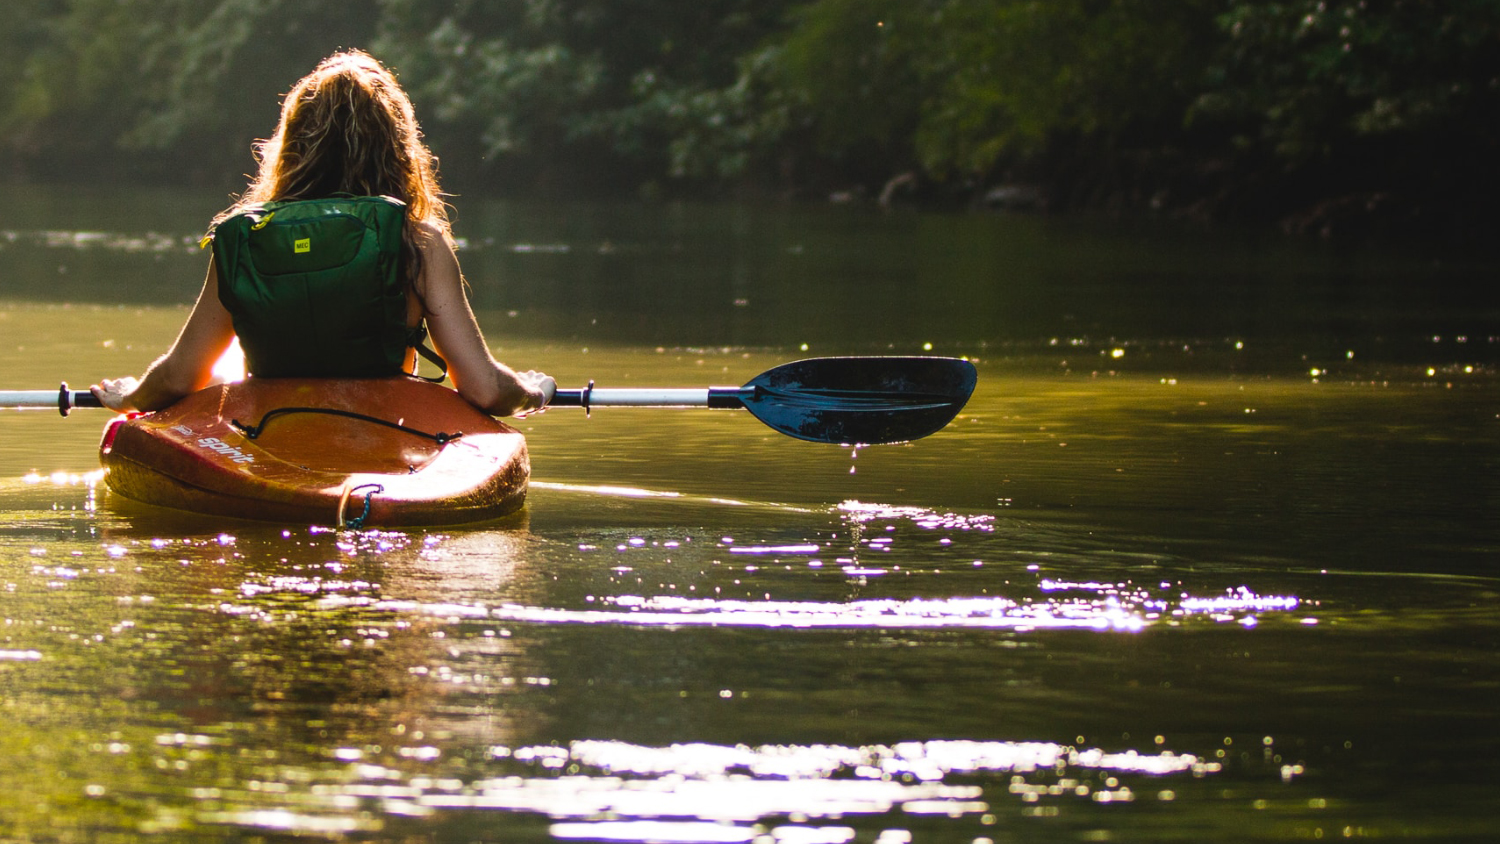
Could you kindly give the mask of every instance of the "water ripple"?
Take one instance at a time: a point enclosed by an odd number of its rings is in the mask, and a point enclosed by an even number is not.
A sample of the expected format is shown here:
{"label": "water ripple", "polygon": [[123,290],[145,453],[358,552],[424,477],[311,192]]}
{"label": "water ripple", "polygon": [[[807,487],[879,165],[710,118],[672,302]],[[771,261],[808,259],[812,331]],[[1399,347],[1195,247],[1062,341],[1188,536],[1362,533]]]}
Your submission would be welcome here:
{"label": "water ripple", "polygon": [[[493,606],[378,599],[356,595],[325,594],[319,604],[328,608],[356,605],[387,612],[412,613],[445,618],[465,617],[545,624],[618,624],[640,626],[716,626],[778,628],[970,628],[1015,630],[1060,629],[1136,632],[1156,624],[1179,624],[1194,617],[1255,627],[1262,615],[1294,612],[1302,603],[1294,596],[1260,595],[1242,586],[1214,596],[1194,596],[1186,593],[1153,596],[1146,590],[1107,584],[1069,584],[1067,588],[1095,594],[1019,599],[995,596],[946,598],[878,599],[843,602],[789,601],[751,601],[661,596],[618,595],[601,597],[598,602],[615,609],[577,609],[509,604]],[[288,583],[286,589],[308,591],[304,583]],[[1047,582],[1044,588],[1061,589],[1057,583]]]}
{"label": "water ripple", "polygon": [[139,233],[51,230],[0,230],[0,242],[8,244],[20,244],[51,249],[78,250],[99,250],[130,253],[160,253],[177,252],[191,254],[199,252],[200,236],[170,235],[153,232]]}
{"label": "water ripple", "polygon": [[[1110,750],[1042,741],[998,741],[949,739],[865,745],[724,745],[692,742],[653,747],[614,740],[578,740],[565,745],[490,746],[483,764],[503,767],[507,772],[468,780],[407,773],[361,760],[356,748],[338,757],[351,763],[349,780],[316,786],[306,798],[294,800],[298,810],[260,805],[252,796],[217,789],[207,797],[220,806],[200,813],[200,822],[318,834],[380,829],[378,816],[354,809],[377,810],[385,815],[426,816],[439,811],[483,810],[532,813],[551,817],[554,838],[637,841],[747,841],[769,832],[765,820],[790,819],[771,835],[777,842],[847,841],[855,831],[827,819],[875,818],[899,810],[907,816],[989,817],[994,801],[1007,794],[1025,804],[1072,799],[1102,804],[1135,802],[1140,796],[1170,802],[1175,792],[1162,786],[1171,777],[1203,778],[1220,772],[1223,764],[1191,754]],[[423,758],[431,762],[443,754],[434,746]],[[164,741],[182,743],[180,735]]]}

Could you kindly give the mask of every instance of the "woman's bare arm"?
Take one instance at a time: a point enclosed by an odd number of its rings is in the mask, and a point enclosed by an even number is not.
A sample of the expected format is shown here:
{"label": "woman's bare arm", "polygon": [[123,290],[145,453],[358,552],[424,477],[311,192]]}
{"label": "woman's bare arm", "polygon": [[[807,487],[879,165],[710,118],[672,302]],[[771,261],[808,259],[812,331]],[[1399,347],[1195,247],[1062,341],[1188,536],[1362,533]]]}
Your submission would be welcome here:
{"label": "woman's bare arm", "polygon": [[450,377],[456,389],[467,401],[493,415],[505,416],[540,411],[550,400],[557,386],[551,377],[534,371],[516,372],[494,359],[486,344],[468,301],[456,255],[447,241],[435,228],[423,225],[419,228],[423,267],[419,288],[430,335],[436,350],[448,364]]}
{"label": "woman's bare arm", "polygon": [[176,340],[166,353],[151,364],[140,378],[105,379],[90,388],[105,406],[121,412],[133,410],[150,411],[166,407],[182,397],[205,387],[211,382],[213,366],[235,338],[232,319],[217,297],[217,271],[211,260],[203,288],[191,313]]}

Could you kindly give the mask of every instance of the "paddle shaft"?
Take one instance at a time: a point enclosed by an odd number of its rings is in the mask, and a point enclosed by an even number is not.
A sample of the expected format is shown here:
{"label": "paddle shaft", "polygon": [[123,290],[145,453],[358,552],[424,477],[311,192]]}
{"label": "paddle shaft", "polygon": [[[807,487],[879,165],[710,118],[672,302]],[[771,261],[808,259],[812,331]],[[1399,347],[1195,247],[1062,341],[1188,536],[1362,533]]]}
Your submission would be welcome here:
{"label": "paddle shaft", "polygon": [[[548,407],[630,407],[685,408],[694,407],[740,409],[746,405],[742,397],[746,389],[739,387],[682,388],[589,388],[557,391]],[[74,408],[99,408],[103,406],[91,392],[70,390],[65,387],[58,390],[22,390],[0,391],[0,408],[23,409],[58,409],[65,415]]]}
{"label": "paddle shaft", "polygon": [[74,407],[95,408],[103,407],[102,403],[89,390],[73,391],[64,381],[57,390],[7,391],[0,391],[0,408],[33,409],[57,409],[61,415],[67,416]]}
{"label": "paddle shaft", "polygon": [[591,384],[582,390],[557,390],[549,407],[580,407],[588,410],[594,407],[699,407],[737,409],[746,407],[741,395],[745,388],[737,387],[681,388],[597,388]]}
{"label": "paddle shaft", "polygon": [[[549,406],[564,407],[691,407],[742,408],[744,404],[739,397],[742,387],[685,388],[589,388],[579,390],[558,390]],[[65,416],[74,408],[99,408],[103,406],[89,390],[69,390],[65,383],[57,390],[22,390],[0,391],[0,408],[27,409],[57,409]]]}

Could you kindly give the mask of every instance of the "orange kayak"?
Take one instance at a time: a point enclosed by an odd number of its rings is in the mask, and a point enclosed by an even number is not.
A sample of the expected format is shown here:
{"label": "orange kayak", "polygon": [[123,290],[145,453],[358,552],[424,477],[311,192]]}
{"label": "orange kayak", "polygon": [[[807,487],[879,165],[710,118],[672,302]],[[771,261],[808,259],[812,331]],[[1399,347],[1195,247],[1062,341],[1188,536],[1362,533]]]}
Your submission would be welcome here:
{"label": "orange kayak", "polygon": [[357,527],[455,524],[498,518],[522,507],[529,481],[529,459],[523,434],[471,406],[450,388],[414,379],[252,379],[202,390],[161,411],[113,419],[106,427],[100,448],[107,486],[120,496],[151,504],[212,515]]}

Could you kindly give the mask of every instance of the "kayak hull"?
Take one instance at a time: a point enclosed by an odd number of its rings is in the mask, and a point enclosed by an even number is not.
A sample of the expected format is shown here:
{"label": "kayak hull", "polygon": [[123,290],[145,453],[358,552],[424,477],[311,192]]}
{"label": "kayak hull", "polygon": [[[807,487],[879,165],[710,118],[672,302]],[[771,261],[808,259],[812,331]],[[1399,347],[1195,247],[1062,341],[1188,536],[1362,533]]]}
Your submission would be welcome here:
{"label": "kayak hull", "polygon": [[111,420],[100,447],[106,483],[114,493],[144,503],[207,514],[260,520],[374,527],[461,524],[502,517],[523,507],[529,479],[529,458],[523,434],[469,405],[450,388],[414,379],[255,379],[203,389],[160,411]]}

